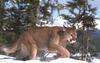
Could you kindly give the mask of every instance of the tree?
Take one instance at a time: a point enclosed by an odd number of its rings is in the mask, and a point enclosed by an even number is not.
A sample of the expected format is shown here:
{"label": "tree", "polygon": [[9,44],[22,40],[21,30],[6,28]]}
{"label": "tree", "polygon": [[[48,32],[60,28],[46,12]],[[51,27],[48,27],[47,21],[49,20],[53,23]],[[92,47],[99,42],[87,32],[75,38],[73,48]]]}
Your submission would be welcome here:
{"label": "tree", "polygon": [[65,18],[66,19],[70,22],[74,24],[73,25],[76,23],[78,23],[82,22],[82,26],[83,25],[81,29],[82,30],[81,33],[82,31],[80,46],[79,47],[80,49],[79,52],[80,50],[83,55],[82,58],[83,59],[85,53],[87,56],[88,51],[88,47],[90,43],[88,42],[92,39],[90,39],[89,31],[87,30],[93,29],[94,29],[94,28],[96,25],[95,21],[95,17],[96,13],[95,14],[96,8],[91,6],[88,2],[88,0],[73,0],[68,2],[67,2],[66,6],[70,13],[71,14],[66,16],[64,15],[63,15]]}
{"label": "tree", "polygon": [[[33,4],[31,3],[29,2],[31,1],[17,0],[0,0],[0,33],[1,37],[6,37],[4,38],[0,41],[1,42],[10,42],[16,38],[12,38],[13,37],[18,37],[20,33],[26,30],[31,26],[35,26],[35,24],[37,20],[36,21],[37,17],[37,9],[35,9],[32,5],[35,3],[36,5],[34,6],[37,6],[39,4],[36,4],[36,2],[38,3],[38,0],[34,1],[32,0]],[[6,6],[8,5],[4,4],[8,2],[10,2],[11,5],[8,7]],[[10,36],[10,38],[11,36],[11,40],[7,40],[7,38],[5,38]]]}
{"label": "tree", "polygon": [[38,20],[38,15],[37,17],[39,5],[39,0],[27,0],[32,7],[26,11],[29,12],[29,16],[32,22],[33,27],[35,25],[37,20]]}
{"label": "tree", "polygon": [[[70,13],[70,15],[68,15],[65,17],[68,21],[72,22],[74,24],[78,22],[79,23],[79,22],[82,22],[83,25],[83,28],[89,28],[89,27],[91,28],[91,27],[93,28],[93,27],[95,27],[96,24],[94,19],[95,19],[95,15],[96,14],[95,11],[96,11],[96,8],[91,6],[88,2],[88,0],[73,0],[73,1],[69,1],[69,2],[67,2],[66,6]],[[71,16],[70,16],[71,15]]]}
{"label": "tree", "polygon": [[[41,5],[40,2],[40,0],[0,0],[0,32],[3,32],[5,33],[4,35],[6,36],[8,34],[9,36],[11,33],[12,32],[12,35],[17,36],[15,35],[19,36],[19,34],[31,27],[35,27],[37,22],[41,20],[39,19],[46,19],[48,21],[51,16],[52,13],[55,7],[56,9],[56,6],[52,4],[52,1],[50,0],[42,0],[41,2],[43,2]],[[40,15],[44,15],[42,17],[38,15],[40,12]],[[11,5],[8,4],[8,5],[6,5],[9,1]],[[49,11],[48,11],[50,7],[51,8],[53,8]],[[8,42],[6,41],[0,41],[3,42]],[[0,34],[3,35],[3,33]],[[8,43],[10,41],[9,39]],[[9,5],[9,7],[7,6]],[[6,34],[5,31],[6,32],[7,32]],[[45,6],[42,6],[43,5]],[[9,34],[10,33],[9,35],[8,32]]]}

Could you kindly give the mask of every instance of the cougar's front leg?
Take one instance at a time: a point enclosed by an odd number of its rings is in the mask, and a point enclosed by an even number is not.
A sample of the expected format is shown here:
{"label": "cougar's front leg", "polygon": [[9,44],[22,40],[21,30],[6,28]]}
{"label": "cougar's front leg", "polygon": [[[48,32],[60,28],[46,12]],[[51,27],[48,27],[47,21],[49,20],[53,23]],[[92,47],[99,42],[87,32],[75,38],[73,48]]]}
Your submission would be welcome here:
{"label": "cougar's front leg", "polygon": [[52,44],[51,43],[50,48],[57,50],[57,54],[59,55],[59,53],[61,57],[70,57],[70,52],[65,48],[57,44]]}
{"label": "cougar's front leg", "polygon": [[60,45],[60,37],[55,31],[51,36],[49,43],[49,48],[55,50],[57,50],[57,53],[61,55],[61,57],[70,57],[70,53],[67,49]]}

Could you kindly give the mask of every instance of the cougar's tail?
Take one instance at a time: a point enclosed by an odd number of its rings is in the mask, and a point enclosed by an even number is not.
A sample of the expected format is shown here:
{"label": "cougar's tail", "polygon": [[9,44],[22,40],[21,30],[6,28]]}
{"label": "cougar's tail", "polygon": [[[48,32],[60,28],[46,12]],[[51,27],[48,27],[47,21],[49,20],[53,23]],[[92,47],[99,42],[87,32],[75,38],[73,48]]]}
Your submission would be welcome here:
{"label": "cougar's tail", "polygon": [[0,47],[0,50],[3,52],[8,55],[17,51],[17,45],[19,44],[15,43],[13,44],[9,47],[5,46]]}

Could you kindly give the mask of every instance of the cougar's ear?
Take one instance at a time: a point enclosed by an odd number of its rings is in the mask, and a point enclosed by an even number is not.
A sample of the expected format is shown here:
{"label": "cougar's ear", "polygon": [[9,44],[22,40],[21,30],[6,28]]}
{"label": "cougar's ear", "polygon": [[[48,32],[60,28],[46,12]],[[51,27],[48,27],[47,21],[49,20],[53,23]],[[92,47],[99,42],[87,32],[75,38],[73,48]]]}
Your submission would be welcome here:
{"label": "cougar's ear", "polygon": [[76,29],[76,26],[72,26],[73,29]]}

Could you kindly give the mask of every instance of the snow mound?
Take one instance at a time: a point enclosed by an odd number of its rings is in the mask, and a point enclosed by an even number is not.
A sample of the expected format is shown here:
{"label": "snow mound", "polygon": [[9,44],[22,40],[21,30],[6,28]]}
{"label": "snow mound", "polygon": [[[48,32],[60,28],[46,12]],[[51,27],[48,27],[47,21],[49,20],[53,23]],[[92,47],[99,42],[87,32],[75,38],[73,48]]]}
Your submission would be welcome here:
{"label": "snow mound", "polygon": [[52,59],[50,57],[46,60],[48,61],[35,60],[26,60],[28,61],[15,60],[15,58],[13,57],[2,55],[0,55],[0,63],[67,63],[65,62],[69,63],[73,63],[71,62],[78,63],[88,63],[85,61],[77,60],[69,58],[64,58],[54,59],[53,61],[53,59],[49,61],[48,59]]}
{"label": "snow mound", "polygon": [[50,63],[74,63],[72,62],[77,63],[87,63],[89,62],[78,60],[77,60],[69,58],[59,58],[59,59],[51,61]]}
{"label": "snow mound", "polygon": [[89,62],[79,60],[75,60],[70,58],[60,58],[55,60],[49,61],[44,61],[34,60],[30,60],[24,62],[26,63],[74,63],[72,62],[77,63],[87,63]]}
{"label": "snow mound", "polygon": [[34,60],[29,60],[25,61],[17,60],[8,59],[4,59],[0,60],[0,63],[73,63],[71,62],[78,63],[87,63],[89,62],[79,60],[75,60],[70,58],[61,58],[54,60],[50,61],[46,61]]}
{"label": "snow mound", "polygon": [[[100,63],[100,59],[93,58],[92,62],[88,62],[80,60],[78,60],[70,58],[65,58],[53,59],[49,61],[48,60],[46,61],[42,61],[38,59],[39,60],[26,60],[28,61],[15,60],[15,58],[13,57],[2,55],[0,55],[0,63]],[[50,59],[50,58],[49,57],[49,59]]]}

